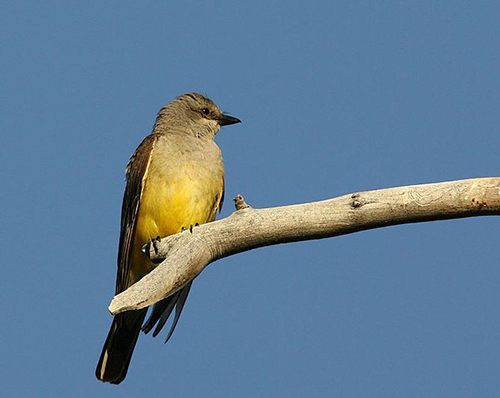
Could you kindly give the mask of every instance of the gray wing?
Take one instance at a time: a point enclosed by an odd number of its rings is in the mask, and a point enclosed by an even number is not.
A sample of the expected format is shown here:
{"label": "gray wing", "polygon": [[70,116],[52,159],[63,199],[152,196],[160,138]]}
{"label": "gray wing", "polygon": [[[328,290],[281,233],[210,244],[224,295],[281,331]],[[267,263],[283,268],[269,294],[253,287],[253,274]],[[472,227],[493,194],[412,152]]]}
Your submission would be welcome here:
{"label": "gray wing", "polygon": [[134,237],[137,219],[143,187],[143,179],[147,169],[155,143],[158,138],[158,134],[151,134],[144,139],[131,157],[127,166],[126,175],[127,182],[124,194],[122,208],[120,237],[118,255],[118,265],[116,285],[116,294],[120,293],[128,288],[128,276],[130,267],[131,253]]}

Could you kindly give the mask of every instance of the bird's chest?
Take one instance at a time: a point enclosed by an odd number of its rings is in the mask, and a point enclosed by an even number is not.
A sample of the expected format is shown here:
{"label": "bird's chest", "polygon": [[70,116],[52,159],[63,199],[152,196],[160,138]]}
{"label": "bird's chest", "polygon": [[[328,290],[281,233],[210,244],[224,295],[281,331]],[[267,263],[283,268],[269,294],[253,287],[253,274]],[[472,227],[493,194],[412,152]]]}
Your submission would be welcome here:
{"label": "bird's chest", "polygon": [[215,213],[215,209],[219,203],[223,188],[223,164],[219,149],[212,142],[213,146],[208,148],[192,145],[164,145],[156,149],[151,160],[145,180],[139,212],[139,222],[143,226],[142,230],[150,237],[163,236],[179,232],[183,228],[188,228],[192,225],[206,223]]}

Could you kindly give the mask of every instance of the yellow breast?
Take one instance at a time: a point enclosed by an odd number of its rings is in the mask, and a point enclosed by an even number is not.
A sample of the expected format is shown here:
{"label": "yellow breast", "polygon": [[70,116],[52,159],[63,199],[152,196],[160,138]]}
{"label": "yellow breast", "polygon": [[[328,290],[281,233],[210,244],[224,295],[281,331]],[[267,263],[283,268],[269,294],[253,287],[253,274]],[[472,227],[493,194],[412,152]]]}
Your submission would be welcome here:
{"label": "yellow breast", "polygon": [[200,139],[189,137],[167,137],[159,140],[154,149],[149,166],[143,181],[143,190],[138,215],[132,252],[133,256],[130,270],[129,283],[133,283],[152,270],[155,266],[141,250],[142,246],[150,239],[158,236],[162,237],[180,232],[184,228],[189,228],[197,223],[202,224],[213,220],[222,195],[224,182],[224,171],[222,159],[219,149],[213,141],[199,143]]}

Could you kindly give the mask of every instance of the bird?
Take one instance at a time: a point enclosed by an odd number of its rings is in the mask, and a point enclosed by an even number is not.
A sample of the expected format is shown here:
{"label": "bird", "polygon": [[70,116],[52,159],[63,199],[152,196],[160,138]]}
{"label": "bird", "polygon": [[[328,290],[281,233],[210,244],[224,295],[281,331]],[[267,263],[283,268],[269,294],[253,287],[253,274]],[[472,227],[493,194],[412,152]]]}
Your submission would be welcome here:
{"label": "bird", "polygon": [[[154,243],[159,238],[180,232],[187,229],[192,230],[193,226],[213,221],[218,210],[222,208],[225,188],[224,177],[224,166],[221,150],[213,140],[221,127],[242,122],[238,118],[225,114],[208,96],[191,92],[176,98],[159,111],[151,133],[141,143],[131,157],[126,167],[126,184],[122,206],[115,295],[122,292],[153,270],[156,266],[142,250],[142,246]],[[148,308],[128,311],[115,315],[96,368],[96,378],[104,382],[119,384],[125,379],[141,328],[146,334],[156,326],[152,336],[157,337],[175,307],[175,315],[165,342],[172,336],[191,288],[192,280],[177,292],[154,305],[148,320],[144,322]]]}

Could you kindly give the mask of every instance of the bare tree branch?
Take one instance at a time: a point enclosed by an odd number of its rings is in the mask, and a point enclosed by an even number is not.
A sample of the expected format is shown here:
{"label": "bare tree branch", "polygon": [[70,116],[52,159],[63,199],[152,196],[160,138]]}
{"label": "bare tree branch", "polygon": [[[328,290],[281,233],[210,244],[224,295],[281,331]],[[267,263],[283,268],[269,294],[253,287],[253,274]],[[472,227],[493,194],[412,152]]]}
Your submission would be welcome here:
{"label": "bare tree branch", "polygon": [[481,178],[439,183],[401,187],[355,193],[324,201],[264,209],[254,209],[247,205],[241,195],[235,198],[237,211],[225,219],[202,225],[193,229],[166,237],[158,243],[158,253],[150,256],[155,261],[164,261],[154,270],[128,289],[114,297],[108,309],[114,314],[129,310],[144,308],[174,293],[195,277],[209,264],[218,259],[255,248],[282,243],[325,238],[381,227],[400,224],[488,215],[500,215],[500,177],[490,178]]}

